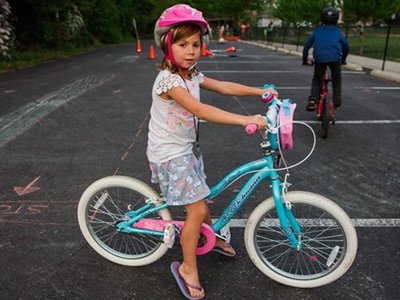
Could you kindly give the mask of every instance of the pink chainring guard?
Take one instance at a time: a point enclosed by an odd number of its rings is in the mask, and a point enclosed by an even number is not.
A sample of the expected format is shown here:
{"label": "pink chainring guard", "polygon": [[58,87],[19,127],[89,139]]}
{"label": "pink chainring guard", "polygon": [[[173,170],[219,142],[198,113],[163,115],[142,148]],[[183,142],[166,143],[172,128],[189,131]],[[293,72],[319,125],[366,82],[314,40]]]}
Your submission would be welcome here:
{"label": "pink chainring guard", "polygon": [[[163,231],[167,224],[173,224],[181,231],[183,227],[185,222],[183,221],[168,220],[164,220],[148,219],[144,218],[133,224],[133,227],[142,229],[158,231]],[[201,234],[207,238],[204,244],[199,246],[196,251],[196,255],[203,255],[209,252],[214,248],[215,244],[216,237],[214,232],[212,228],[207,224],[203,223],[201,229]]]}

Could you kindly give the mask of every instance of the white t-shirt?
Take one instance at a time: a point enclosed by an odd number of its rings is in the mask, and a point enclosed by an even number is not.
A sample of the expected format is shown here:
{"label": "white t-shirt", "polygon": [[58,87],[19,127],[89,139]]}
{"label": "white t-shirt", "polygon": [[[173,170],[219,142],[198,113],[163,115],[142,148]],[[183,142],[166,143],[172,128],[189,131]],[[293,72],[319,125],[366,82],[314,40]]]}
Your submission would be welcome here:
{"label": "white t-shirt", "polygon": [[194,125],[194,118],[192,114],[174,101],[161,98],[160,95],[175,87],[182,87],[198,100],[200,99],[200,85],[203,81],[204,74],[200,73],[189,80],[185,80],[178,74],[174,74],[167,70],[162,70],[158,75],[153,86],[152,95],[151,118],[149,124],[147,155],[149,161],[155,163],[163,163],[175,158],[192,153],[192,143],[196,140],[196,135]]}

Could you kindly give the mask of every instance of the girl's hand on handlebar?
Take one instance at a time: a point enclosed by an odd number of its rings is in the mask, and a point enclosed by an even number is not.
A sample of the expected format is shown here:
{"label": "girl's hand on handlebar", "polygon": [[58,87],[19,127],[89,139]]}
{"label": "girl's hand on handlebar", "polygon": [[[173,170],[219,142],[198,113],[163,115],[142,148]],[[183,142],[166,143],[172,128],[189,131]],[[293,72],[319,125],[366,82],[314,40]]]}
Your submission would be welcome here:
{"label": "girl's hand on handlebar", "polygon": [[267,92],[271,93],[272,94],[277,98],[279,98],[278,95],[279,97],[279,93],[273,88],[267,88],[263,90],[263,95]]}
{"label": "girl's hand on handlebar", "polygon": [[244,127],[245,127],[251,124],[256,125],[258,129],[259,130],[263,130],[267,126],[267,122],[265,118],[262,115],[258,114],[259,115],[249,116],[248,116],[246,121],[244,125],[243,123]]}

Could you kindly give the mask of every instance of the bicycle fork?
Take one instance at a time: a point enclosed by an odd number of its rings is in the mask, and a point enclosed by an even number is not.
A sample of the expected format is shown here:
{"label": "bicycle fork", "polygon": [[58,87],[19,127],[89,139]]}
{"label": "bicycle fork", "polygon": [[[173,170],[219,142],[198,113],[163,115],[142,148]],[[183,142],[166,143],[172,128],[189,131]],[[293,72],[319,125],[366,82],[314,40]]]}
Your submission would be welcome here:
{"label": "bicycle fork", "polygon": [[292,248],[299,250],[302,248],[301,237],[302,237],[301,228],[299,224],[293,214],[290,203],[283,200],[284,195],[283,193],[282,184],[278,177],[272,180],[272,187],[273,197],[280,224]]}

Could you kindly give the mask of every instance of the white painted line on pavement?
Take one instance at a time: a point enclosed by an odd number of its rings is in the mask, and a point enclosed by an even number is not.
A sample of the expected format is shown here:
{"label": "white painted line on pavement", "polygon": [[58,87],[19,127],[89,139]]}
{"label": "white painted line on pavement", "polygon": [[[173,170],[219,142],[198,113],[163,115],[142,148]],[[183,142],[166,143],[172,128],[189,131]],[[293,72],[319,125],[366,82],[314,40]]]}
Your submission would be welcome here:
{"label": "white painted line on pavement", "polygon": [[243,63],[250,64],[260,64],[264,63],[267,64],[271,64],[271,62],[269,61],[264,61],[260,60],[254,61],[256,60],[250,61],[242,61],[224,60],[215,60],[213,61],[199,61],[199,64],[214,63],[212,64],[223,63],[240,64],[245,64]]}
{"label": "white painted line on pavement", "polygon": [[366,74],[366,72],[364,71],[343,71],[340,73],[345,74]]}
{"label": "white painted line on pavement", "polygon": [[243,70],[203,70],[200,72],[205,73],[290,73],[297,72],[299,71],[283,70]]}
{"label": "white painted line on pavement", "polygon": [[356,89],[365,89],[369,90],[367,89],[374,90],[400,90],[400,87],[353,87]]}
{"label": "white painted line on pavement", "polygon": [[[400,123],[400,120],[355,120],[353,121],[349,120],[347,121],[335,121],[335,125],[338,124],[396,124]],[[312,121],[308,120],[300,120],[300,122],[303,122],[309,124],[317,124],[321,123],[321,121],[313,120]]]}
{"label": "white painted line on pavement", "polygon": [[50,93],[4,116],[0,117],[0,148],[28,129],[45,116],[63,105],[88,91],[97,87],[112,79],[115,75],[91,75],[78,80],[56,91]]}
{"label": "white painted line on pavement", "polygon": [[[354,89],[363,90],[400,90],[400,87],[354,87]],[[283,86],[279,87],[278,85],[277,89],[280,90],[307,90],[311,89],[311,86]],[[259,86],[254,86],[254,87],[258,88],[262,88]]]}
{"label": "white painted line on pavement", "polygon": [[[400,122],[400,120],[355,120],[353,121],[349,120],[347,121],[335,121],[335,124],[380,124],[399,124]],[[303,122],[307,124],[320,124],[321,122],[322,121],[312,120],[297,120],[295,121]],[[200,120],[200,122],[205,123],[207,123],[208,122],[204,120]]]}
{"label": "white painted line on pavement", "polygon": [[[200,72],[205,73],[301,73],[301,71],[285,70],[203,70]],[[366,72],[360,71],[353,71],[355,72],[349,71],[343,71],[342,74],[344,73],[347,74],[363,74]]]}
{"label": "white painted line on pavement", "polygon": [[[375,227],[379,228],[386,227],[400,227],[400,219],[390,218],[379,218],[381,219],[376,218],[372,218],[370,219],[351,219],[352,223],[355,227]],[[248,219],[231,219],[229,226],[231,227],[244,228],[246,224],[247,220]],[[279,220],[277,219],[272,219],[269,221],[273,224],[278,224]],[[217,219],[213,219],[214,223]]]}
{"label": "white painted line on pavement", "polygon": [[311,88],[310,86],[306,86],[304,87],[277,87],[278,91],[281,90],[310,90]]}

